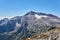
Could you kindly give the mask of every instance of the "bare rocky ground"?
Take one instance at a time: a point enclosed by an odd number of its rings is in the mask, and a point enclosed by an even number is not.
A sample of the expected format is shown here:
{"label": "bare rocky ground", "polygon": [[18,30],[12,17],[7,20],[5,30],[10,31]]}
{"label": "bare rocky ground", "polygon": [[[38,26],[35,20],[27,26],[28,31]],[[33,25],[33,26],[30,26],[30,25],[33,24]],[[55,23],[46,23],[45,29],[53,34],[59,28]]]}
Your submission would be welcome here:
{"label": "bare rocky ground", "polygon": [[27,40],[60,40],[60,27],[57,28],[52,30],[51,30],[45,33],[37,34],[36,34],[31,37],[26,39]]}

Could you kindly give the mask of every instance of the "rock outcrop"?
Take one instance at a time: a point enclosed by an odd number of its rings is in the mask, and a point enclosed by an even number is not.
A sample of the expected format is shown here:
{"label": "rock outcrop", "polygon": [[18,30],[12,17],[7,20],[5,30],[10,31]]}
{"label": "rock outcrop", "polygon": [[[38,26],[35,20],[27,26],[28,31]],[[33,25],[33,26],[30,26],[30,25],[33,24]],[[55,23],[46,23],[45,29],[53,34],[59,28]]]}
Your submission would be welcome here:
{"label": "rock outcrop", "polygon": [[53,29],[45,33],[37,34],[36,34],[29,38],[26,38],[26,40],[60,40],[60,27]]}

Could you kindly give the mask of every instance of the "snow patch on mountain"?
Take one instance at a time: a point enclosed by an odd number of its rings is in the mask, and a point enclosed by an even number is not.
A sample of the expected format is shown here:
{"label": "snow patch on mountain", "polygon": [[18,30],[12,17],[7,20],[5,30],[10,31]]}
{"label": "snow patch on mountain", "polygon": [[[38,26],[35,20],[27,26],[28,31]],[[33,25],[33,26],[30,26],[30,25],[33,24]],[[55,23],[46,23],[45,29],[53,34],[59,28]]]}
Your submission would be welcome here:
{"label": "snow patch on mountain", "polygon": [[35,14],[35,16],[38,20],[39,19],[43,17],[49,17],[45,15],[41,15]]}
{"label": "snow patch on mountain", "polygon": [[18,29],[20,26],[19,22],[18,24],[17,22],[16,25],[15,29]]}

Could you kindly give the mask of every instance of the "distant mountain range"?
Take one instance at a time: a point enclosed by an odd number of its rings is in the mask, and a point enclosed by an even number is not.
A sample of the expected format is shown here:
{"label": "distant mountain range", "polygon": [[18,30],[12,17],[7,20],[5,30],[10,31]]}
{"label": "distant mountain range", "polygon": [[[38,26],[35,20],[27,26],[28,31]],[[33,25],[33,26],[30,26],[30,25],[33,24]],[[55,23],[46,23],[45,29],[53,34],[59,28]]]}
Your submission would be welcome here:
{"label": "distant mountain range", "polygon": [[36,12],[32,11],[29,12],[23,16],[17,16],[10,19],[6,18],[5,18],[2,20],[0,20],[0,40],[23,40],[23,38],[26,38],[38,33],[46,32],[52,29],[56,28],[56,26],[60,25],[60,18],[56,16],[51,14],[41,13]]}

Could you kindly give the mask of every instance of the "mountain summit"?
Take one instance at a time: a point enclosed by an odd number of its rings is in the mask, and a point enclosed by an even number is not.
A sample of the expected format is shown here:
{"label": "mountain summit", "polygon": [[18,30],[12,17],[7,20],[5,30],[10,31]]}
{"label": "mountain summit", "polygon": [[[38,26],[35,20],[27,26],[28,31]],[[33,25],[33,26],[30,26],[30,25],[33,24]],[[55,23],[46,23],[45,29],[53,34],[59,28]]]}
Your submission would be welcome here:
{"label": "mountain summit", "polygon": [[56,28],[56,26],[60,25],[60,18],[57,17],[57,16],[50,14],[40,13],[31,11],[27,13],[23,16],[17,16],[10,19],[11,20],[6,19],[0,20],[0,40],[2,39],[3,40],[8,40],[6,39],[11,40],[21,40],[26,37],[29,37],[37,33],[47,32],[48,31],[54,28]]}
{"label": "mountain summit", "polygon": [[30,11],[26,14],[25,15],[25,16],[29,15],[33,15],[37,14],[40,15],[44,15],[52,17],[54,17],[59,18],[57,16],[50,14],[42,13],[31,11]]}

